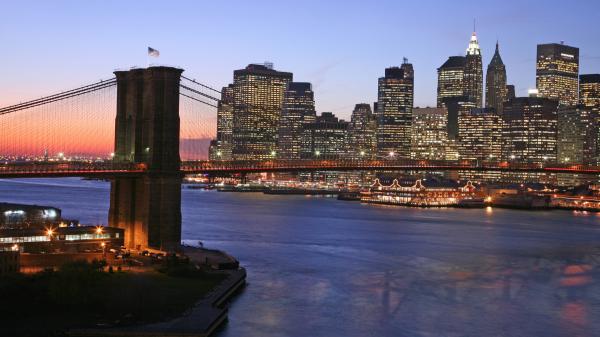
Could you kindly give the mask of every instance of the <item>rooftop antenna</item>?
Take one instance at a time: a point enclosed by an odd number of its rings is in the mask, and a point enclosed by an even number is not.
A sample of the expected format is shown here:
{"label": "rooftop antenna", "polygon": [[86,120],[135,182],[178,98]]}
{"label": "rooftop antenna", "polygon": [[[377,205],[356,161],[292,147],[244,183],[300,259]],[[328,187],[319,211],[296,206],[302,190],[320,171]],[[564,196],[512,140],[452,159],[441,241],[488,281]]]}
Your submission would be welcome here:
{"label": "rooftop antenna", "polygon": [[476,32],[476,20],[474,17],[473,22],[473,32]]}

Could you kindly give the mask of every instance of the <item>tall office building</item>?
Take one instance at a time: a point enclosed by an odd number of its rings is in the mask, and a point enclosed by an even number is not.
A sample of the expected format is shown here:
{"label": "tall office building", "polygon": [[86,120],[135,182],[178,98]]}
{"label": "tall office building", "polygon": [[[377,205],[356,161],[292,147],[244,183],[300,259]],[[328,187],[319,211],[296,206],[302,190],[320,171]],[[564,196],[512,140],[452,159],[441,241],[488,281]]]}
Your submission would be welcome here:
{"label": "tall office building", "polygon": [[349,123],[343,120],[338,119],[332,112],[324,112],[319,116],[317,116],[315,121],[304,125],[303,131],[301,157],[304,159],[339,159],[344,158],[347,152],[347,147],[348,129]]}
{"label": "tall office building", "polygon": [[507,86],[506,84],[506,100],[504,101],[507,101],[516,97],[515,88],[515,86],[513,85],[508,84]]}
{"label": "tall office building", "polygon": [[349,128],[348,157],[355,159],[371,159],[375,158],[376,154],[377,140],[376,136],[377,128],[377,122],[369,104],[362,103],[356,105],[352,113]]}
{"label": "tall office building", "polygon": [[405,60],[401,67],[393,67],[385,69],[385,76],[378,79],[378,98],[376,115],[377,119],[377,150],[379,155],[384,156],[391,154],[395,156],[406,157],[410,157],[412,112],[414,97],[414,71],[412,65]]}
{"label": "tall office building", "polygon": [[583,105],[560,107],[558,110],[558,140],[557,144],[558,160],[559,163],[566,163],[592,165],[596,165],[598,160],[598,119],[598,112],[592,107],[587,107]]}
{"label": "tall office building", "polygon": [[458,137],[459,131],[459,115],[461,111],[467,111],[473,108],[477,108],[476,103],[471,100],[466,96],[457,96],[453,97],[447,97],[442,100],[442,106],[446,108],[448,113],[447,122],[447,131],[449,140],[455,141]]}
{"label": "tall office building", "polygon": [[209,152],[209,160],[232,160],[233,136],[233,102],[234,98],[233,91],[233,85],[231,84],[228,86],[221,89],[221,99],[218,103],[217,110],[217,136],[215,140],[211,141]]}
{"label": "tall office building", "polygon": [[464,73],[466,61],[466,57],[462,56],[451,56],[444,64],[437,69],[438,75],[437,100],[437,107],[444,107],[444,99],[448,98],[461,97],[464,95]]}
{"label": "tall office building", "polygon": [[579,50],[580,49],[562,44],[551,43],[553,44],[541,44],[537,46],[536,79],[536,86],[541,97],[557,100],[559,104],[565,106],[576,105],[578,102],[578,86],[579,64]]}
{"label": "tall office building", "polygon": [[302,137],[304,125],[315,121],[316,117],[314,95],[312,88],[310,83],[300,82],[289,82],[284,96],[279,127],[277,158],[284,159],[300,159]]}
{"label": "tall office building", "polygon": [[415,159],[436,160],[444,159],[446,154],[446,149],[448,137],[447,132],[447,110],[444,108],[414,108],[413,113],[412,140],[411,147],[411,158]]}
{"label": "tall office building", "polygon": [[461,109],[459,116],[458,152],[461,159],[492,160],[500,160],[502,147],[502,118],[494,108],[471,108],[467,109]]}
{"label": "tall office building", "polygon": [[545,98],[537,97],[517,97],[505,103],[502,117],[503,121],[502,136],[503,143],[502,156],[504,160],[526,163],[534,163],[543,164],[547,162],[556,162],[557,156],[557,101]]}
{"label": "tall office building", "polygon": [[579,102],[587,107],[593,107],[600,108],[600,74],[582,74],[579,78]]}
{"label": "tall office building", "polygon": [[469,97],[476,105],[478,107],[483,107],[483,71],[481,50],[478,43],[477,37],[475,32],[473,32],[466,53],[464,72],[464,78],[463,82],[464,88],[464,95]]}
{"label": "tall office building", "polygon": [[273,70],[271,64],[260,65],[250,64],[245,69],[235,70],[233,88],[234,93],[233,112],[233,143],[232,156],[234,160],[259,160],[272,159],[276,154],[279,122],[283,103],[284,94],[288,84],[293,78],[292,73]]}
{"label": "tall office building", "polygon": [[495,109],[497,113],[501,114],[503,109],[503,104],[507,99],[507,84],[506,69],[499,53],[499,46],[497,41],[495,52],[488,66],[486,76],[486,93],[485,95],[486,107]]}

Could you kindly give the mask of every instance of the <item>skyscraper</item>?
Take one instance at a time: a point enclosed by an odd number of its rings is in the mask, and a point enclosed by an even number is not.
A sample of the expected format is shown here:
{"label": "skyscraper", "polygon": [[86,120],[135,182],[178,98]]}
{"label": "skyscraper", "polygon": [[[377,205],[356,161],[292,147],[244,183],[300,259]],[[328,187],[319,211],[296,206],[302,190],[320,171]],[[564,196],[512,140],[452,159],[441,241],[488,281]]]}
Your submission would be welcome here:
{"label": "skyscraper", "polygon": [[502,120],[499,114],[492,108],[469,108],[460,110],[459,117],[458,153],[461,159],[494,160],[499,160],[501,156],[502,142],[501,143],[502,131]]}
{"label": "skyscraper", "polygon": [[506,69],[500,56],[499,51],[499,46],[497,41],[495,52],[488,66],[486,76],[486,93],[485,98],[486,104],[484,106],[494,108],[497,113],[501,114],[503,109],[503,104],[507,98],[507,86]]}
{"label": "skyscraper", "polygon": [[411,135],[412,112],[414,97],[414,71],[412,65],[405,60],[401,67],[393,67],[385,69],[385,76],[378,79],[378,98],[376,115],[377,119],[377,150],[379,155],[384,156],[393,155],[391,156],[410,157]]}
{"label": "skyscraper", "polygon": [[356,105],[352,113],[349,128],[348,157],[355,159],[374,159],[376,154],[377,140],[376,136],[377,128],[377,122],[369,104],[362,103]]}
{"label": "skyscraper", "polygon": [[513,85],[508,84],[507,86],[506,84],[506,90],[507,96],[505,101],[507,101],[516,97],[515,88],[515,86]]}
{"label": "skyscraper", "polygon": [[466,53],[466,58],[464,70],[464,95],[469,97],[476,105],[478,107],[483,107],[483,71],[481,50],[478,43],[477,37],[475,32],[473,32]]}
{"label": "skyscraper", "polygon": [[461,97],[464,95],[464,71],[466,62],[466,58],[463,56],[451,56],[444,64],[437,69],[438,75],[437,100],[437,107],[444,107],[444,99],[448,98]]}
{"label": "skyscraper", "polygon": [[551,43],[553,44],[541,44],[537,46],[536,79],[536,86],[539,92],[539,96],[559,101],[559,105],[576,105],[578,102],[578,85],[579,63],[579,50],[580,49],[562,44]]}
{"label": "skyscraper", "polygon": [[218,103],[217,110],[217,136],[215,140],[211,141],[211,144],[209,152],[209,159],[214,160],[232,160],[233,136],[233,103],[234,99],[233,90],[233,85],[231,84],[228,86],[221,89],[221,99]]}
{"label": "skyscraper", "polygon": [[310,83],[300,82],[289,82],[286,91],[285,91],[279,127],[277,158],[284,159],[300,159],[301,147],[303,128],[305,124],[314,122],[316,118],[314,96]]}
{"label": "skyscraper", "polygon": [[284,94],[288,83],[292,81],[292,73],[273,70],[271,64],[260,65],[250,64],[245,69],[235,70],[233,88],[234,93],[233,128],[233,143],[232,156],[234,160],[259,160],[272,159],[276,155],[277,145],[278,129]]}
{"label": "skyscraper", "polygon": [[594,107],[600,109],[600,74],[583,74],[578,78],[580,79],[579,86],[579,102],[587,107]]}
{"label": "skyscraper", "polygon": [[303,130],[301,158],[305,159],[339,159],[345,157],[347,152],[348,122],[338,119],[332,112],[324,112],[319,116],[317,116],[315,121],[304,125]]}
{"label": "skyscraper", "polygon": [[597,161],[597,152],[598,126],[597,128],[598,113],[592,108],[581,105],[576,106],[560,107],[558,110],[558,139],[557,146],[558,162],[561,163],[596,165]]}
{"label": "skyscraper", "polygon": [[530,163],[534,163],[543,164],[547,162],[556,162],[557,156],[557,101],[538,97],[518,97],[506,102],[502,116],[503,122],[502,135],[503,143],[502,154],[503,160]]}
{"label": "skyscraper", "polygon": [[444,108],[414,108],[413,113],[412,140],[411,147],[411,158],[416,159],[437,160],[444,159],[445,155],[448,137],[447,132],[447,110]]}

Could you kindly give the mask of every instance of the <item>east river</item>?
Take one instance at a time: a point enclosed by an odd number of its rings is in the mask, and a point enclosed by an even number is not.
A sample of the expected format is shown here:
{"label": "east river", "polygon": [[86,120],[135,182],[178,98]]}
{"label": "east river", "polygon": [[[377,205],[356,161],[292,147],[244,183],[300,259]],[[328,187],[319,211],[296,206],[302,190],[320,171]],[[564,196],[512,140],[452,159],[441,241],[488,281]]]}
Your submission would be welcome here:
{"label": "east river", "polygon": [[[183,189],[183,237],[190,245],[202,241],[205,247],[221,249],[237,257],[248,272],[248,286],[231,304],[228,323],[218,336],[543,336],[600,336],[600,214],[563,211],[540,211],[534,212],[498,209],[428,209],[376,206],[319,197],[265,195],[256,193],[228,193]],[[43,204],[62,208],[64,217],[80,219],[85,224],[106,223],[109,199],[109,184],[102,182],[67,178],[55,179],[0,180],[0,201]]]}

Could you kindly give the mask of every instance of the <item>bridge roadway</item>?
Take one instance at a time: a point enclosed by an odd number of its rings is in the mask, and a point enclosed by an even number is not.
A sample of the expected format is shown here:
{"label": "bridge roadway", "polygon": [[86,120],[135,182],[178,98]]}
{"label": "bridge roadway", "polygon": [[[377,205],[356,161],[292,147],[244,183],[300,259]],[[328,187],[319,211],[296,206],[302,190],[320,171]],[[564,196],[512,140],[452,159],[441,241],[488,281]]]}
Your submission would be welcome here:
{"label": "bridge roadway", "polygon": [[[554,173],[589,174],[596,175],[600,174],[600,166],[564,165],[551,164],[544,166],[537,164],[522,164],[502,162],[479,162],[474,160],[452,161],[433,161],[402,159],[395,160],[277,160],[256,162],[246,161],[190,161],[182,162],[181,167],[182,174],[208,174],[212,176],[229,176],[234,174],[292,172],[337,171],[427,171],[431,172],[446,171],[468,171],[491,172]],[[125,177],[134,177],[160,172],[151,172],[142,164],[103,162],[69,161],[71,162],[32,162],[0,164],[0,178],[31,178],[74,177],[104,178]]]}

